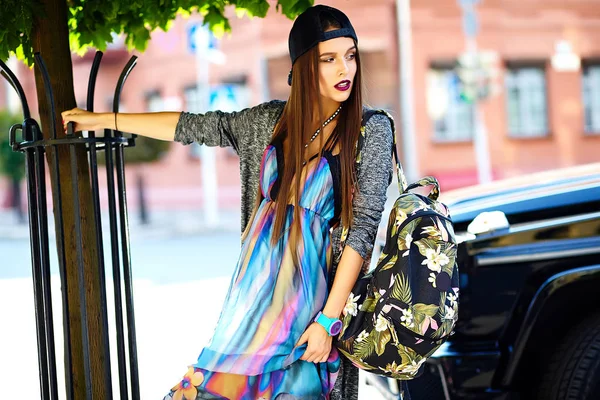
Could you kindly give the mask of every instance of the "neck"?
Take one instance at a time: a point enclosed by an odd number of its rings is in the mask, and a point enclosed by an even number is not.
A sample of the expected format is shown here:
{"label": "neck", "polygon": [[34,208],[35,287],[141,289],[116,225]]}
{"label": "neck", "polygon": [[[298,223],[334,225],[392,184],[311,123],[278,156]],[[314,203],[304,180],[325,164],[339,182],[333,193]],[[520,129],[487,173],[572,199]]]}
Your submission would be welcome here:
{"label": "neck", "polygon": [[322,99],[323,114],[322,116],[323,120],[319,122],[319,118],[318,105],[315,109],[313,116],[313,125],[315,130],[321,126],[324,122],[326,120],[335,113],[336,110],[340,107],[341,103],[328,99]]}

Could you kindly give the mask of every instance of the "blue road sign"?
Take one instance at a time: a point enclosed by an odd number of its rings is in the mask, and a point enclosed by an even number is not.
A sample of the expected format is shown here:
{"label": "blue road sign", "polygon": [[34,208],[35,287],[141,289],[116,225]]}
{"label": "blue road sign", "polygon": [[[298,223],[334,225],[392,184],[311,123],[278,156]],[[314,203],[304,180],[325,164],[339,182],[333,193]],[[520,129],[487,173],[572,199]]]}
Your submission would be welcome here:
{"label": "blue road sign", "polygon": [[476,13],[474,8],[465,8],[463,11],[463,20],[462,18],[464,34],[468,37],[473,37],[477,35],[479,28]]}
{"label": "blue road sign", "polygon": [[187,29],[187,45],[189,53],[195,54],[197,46],[196,45],[196,33],[198,29],[202,29],[208,32],[209,36],[209,49],[217,49],[217,40],[215,36],[209,31],[207,26],[203,26],[201,22],[196,22],[188,24]]}

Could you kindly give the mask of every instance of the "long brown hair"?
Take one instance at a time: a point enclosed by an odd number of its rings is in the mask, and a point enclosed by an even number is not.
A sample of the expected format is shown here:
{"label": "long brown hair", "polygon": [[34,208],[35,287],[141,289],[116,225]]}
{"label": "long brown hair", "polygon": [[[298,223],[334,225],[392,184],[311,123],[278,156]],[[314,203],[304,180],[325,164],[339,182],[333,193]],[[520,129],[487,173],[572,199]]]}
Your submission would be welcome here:
{"label": "long brown hair", "polygon": [[[320,61],[318,46],[316,46],[296,60],[293,67],[291,93],[273,133],[272,143],[279,140],[284,146],[285,159],[282,176],[278,177],[280,181],[275,200],[276,208],[271,245],[275,245],[284,233],[284,226],[288,204],[292,204],[294,208],[290,235],[290,239],[294,244],[300,232],[300,213],[298,203],[300,197],[301,175],[304,158],[304,145],[314,132],[312,123],[315,111],[314,105],[317,104],[318,121],[322,124],[328,116],[324,116],[319,87],[319,67]],[[340,222],[345,226],[350,226],[353,220],[352,199],[352,190],[356,187],[355,166],[355,147],[360,131],[362,115],[362,86],[360,56],[357,48],[355,58],[357,68],[349,98],[343,104],[337,119],[336,129],[339,135],[340,154],[341,208]],[[332,28],[336,29],[340,27],[337,21],[323,21],[326,30]],[[321,157],[326,138],[319,134]],[[293,260],[297,265],[298,259],[295,246],[291,246]],[[259,188],[255,210],[262,200]],[[294,193],[292,202],[288,203],[289,193]]]}

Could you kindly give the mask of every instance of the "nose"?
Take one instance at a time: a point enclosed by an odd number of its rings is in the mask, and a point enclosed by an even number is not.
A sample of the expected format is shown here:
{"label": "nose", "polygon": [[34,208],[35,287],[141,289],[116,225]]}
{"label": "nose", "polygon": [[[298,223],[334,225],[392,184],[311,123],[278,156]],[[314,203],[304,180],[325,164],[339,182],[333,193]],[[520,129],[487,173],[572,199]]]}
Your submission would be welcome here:
{"label": "nose", "polygon": [[343,61],[342,59],[339,71],[339,76],[346,76],[349,70],[347,63],[344,59]]}

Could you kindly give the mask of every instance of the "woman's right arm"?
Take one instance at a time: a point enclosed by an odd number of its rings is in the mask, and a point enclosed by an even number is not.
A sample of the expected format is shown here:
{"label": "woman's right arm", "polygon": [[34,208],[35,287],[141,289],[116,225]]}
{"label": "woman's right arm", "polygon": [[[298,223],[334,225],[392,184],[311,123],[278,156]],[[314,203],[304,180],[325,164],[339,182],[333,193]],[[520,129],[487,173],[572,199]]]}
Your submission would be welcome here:
{"label": "woman's right arm", "polygon": [[76,108],[62,113],[64,123],[75,122],[75,131],[110,129],[115,129],[115,122],[119,131],[127,132],[162,140],[177,141],[187,145],[193,142],[210,146],[231,147],[238,151],[256,141],[256,136],[270,131],[283,108],[284,103],[279,101],[272,101],[236,112],[209,111],[205,113],[171,112],[143,113],[136,114],[124,113],[110,113],[92,113]]}
{"label": "woman's right arm", "polygon": [[169,141],[173,141],[176,129],[181,113],[177,112],[135,113],[117,113],[115,119],[115,113],[93,113],[80,109],[76,108],[62,113],[62,117],[65,125],[69,122],[75,122],[75,131],[93,131],[118,128],[119,131],[128,132],[161,140]]}

